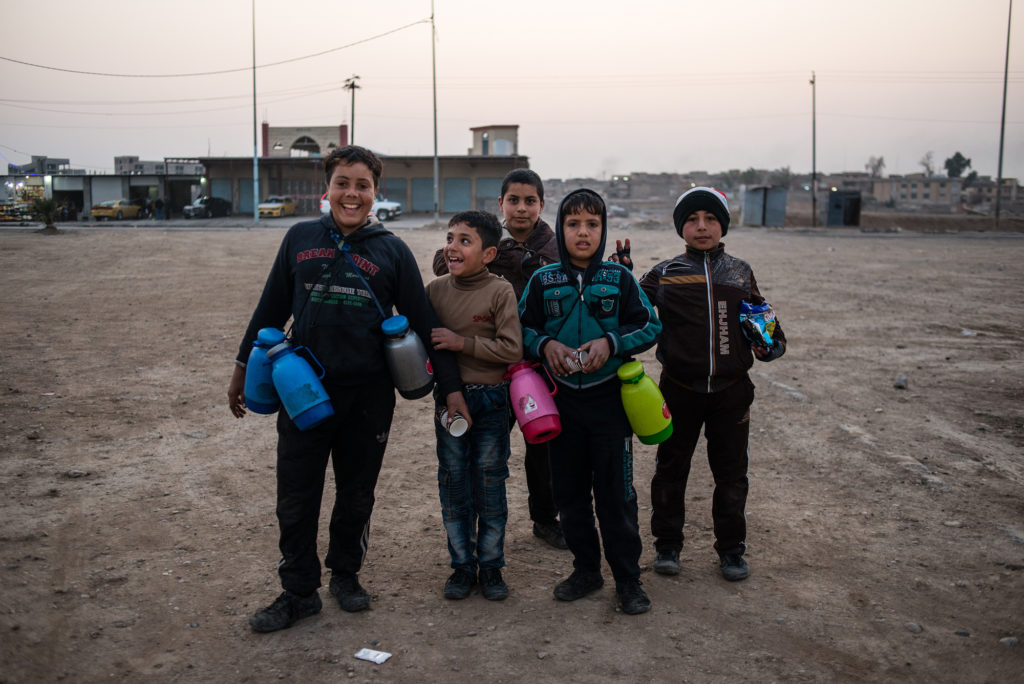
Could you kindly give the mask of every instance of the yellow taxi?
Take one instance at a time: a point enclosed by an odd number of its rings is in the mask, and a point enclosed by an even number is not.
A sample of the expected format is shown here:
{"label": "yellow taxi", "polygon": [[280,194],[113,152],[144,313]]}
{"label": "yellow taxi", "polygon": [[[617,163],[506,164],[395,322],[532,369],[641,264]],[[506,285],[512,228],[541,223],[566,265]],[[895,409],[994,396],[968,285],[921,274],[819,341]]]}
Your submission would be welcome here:
{"label": "yellow taxi", "polygon": [[91,211],[91,218],[100,220],[107,219],[114,219],[121,220],[127,218],[137,218],[139,214],[141,207],[126,199],[121,199],[117,200],[108,200],[92,206]]}
{"label": "yellow taxi", "polygon": [[296,202],[293,198],[285,196],[271,196],[258,205],[259,217],[281,217],[294,215],[296,210]]}

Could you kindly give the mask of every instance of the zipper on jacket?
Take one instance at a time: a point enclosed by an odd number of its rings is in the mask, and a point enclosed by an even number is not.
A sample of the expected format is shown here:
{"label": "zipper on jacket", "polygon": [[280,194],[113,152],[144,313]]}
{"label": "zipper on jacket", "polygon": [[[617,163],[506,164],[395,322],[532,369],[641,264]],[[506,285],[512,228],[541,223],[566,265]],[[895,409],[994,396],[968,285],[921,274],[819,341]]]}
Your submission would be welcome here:
{"label": "zipper on jacket", "polygon": [[712,389],[712,379],[715,373],[715,328],[712,281],[709,267],[710,263],[710,255],[705,251],[704,258],[704,267],[706,282],[709,326],[709,371],[707,379],[707,391],[710,393]]}
{"label": "zipper on jacket", "polygon": [[[578,309],[577,314],[577,321],[578,327],[577,336],[577,340],[582,339],[582,312],[587,308],[584,296],[583,279],[582,273],[577,280],[579,298],[581,305]],[[577,389],[582,389],[582,379],[580,378],[577,382]]]}

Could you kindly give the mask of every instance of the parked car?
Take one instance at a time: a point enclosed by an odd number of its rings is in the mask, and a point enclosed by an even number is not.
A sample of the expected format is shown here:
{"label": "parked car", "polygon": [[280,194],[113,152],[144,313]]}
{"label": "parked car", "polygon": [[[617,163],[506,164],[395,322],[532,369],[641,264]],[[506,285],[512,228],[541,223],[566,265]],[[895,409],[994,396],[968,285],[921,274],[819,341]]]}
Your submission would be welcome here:
{"label": "parked car", "polygon": [[293,198],[284,196],[271,196],[258,205],[259,217],[281,217],[294,215],[296,210],[296,202]]}
{"label": "parked car", "polygon": [[[402,207],[401,203],[380,198],[376,198],[371,210],[371,214],[376,216],[382,222],[391,219],[396,218],[402,214]],[[327,193],[323,193],[320,202],[320,210],[322,214],[327,214],[331,211]]]}
{"label": "parked car", "polygon": [[104,201],[97,205],[93,205],[91,212],[92,218],[101,220],[104,219],[114,219],[121,220],[127,218],[137,218],[140,211],[140,207],[126,199]]}
{"label": "parked car", "polygon": [[221,198],[205,196],[200,196],[191,205],[186,205],[183,209],[183,214],[186,219],[199,217],[204,218],[211,218],[217,216],[231,216],[232,210],[232,206],[230,202]]}

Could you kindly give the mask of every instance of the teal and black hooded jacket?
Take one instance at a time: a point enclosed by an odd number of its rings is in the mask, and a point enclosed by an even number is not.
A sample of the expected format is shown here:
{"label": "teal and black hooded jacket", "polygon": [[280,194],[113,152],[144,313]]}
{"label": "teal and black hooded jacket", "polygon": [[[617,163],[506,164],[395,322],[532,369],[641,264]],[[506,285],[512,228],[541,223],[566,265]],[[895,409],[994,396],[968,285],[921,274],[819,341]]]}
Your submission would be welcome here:
{"label": "teal and black hooded jacket", "polygon": [[610,346],[610,359],[599,370],[588,374],[580,372],[556,379],[561,383],[576,389],[591,387],[614,378],[618,367],[629,358],[654,346],[662,327],[653,307],[629,270],[620,264],[602,260],[607,241],[607,214],[602,210],[602,232],[599,246],[586,270],[574,267],[570,261],[565,241],[563,207],[572,196],[585,190],[578,190],[568,194],[562,201],[557,212],[555,231],[560,262],[543,267],[536,271],[529,281],[519,303],[519,314],[523,329],[524,348],[527,355],[543,361],[543,349],[553,338],[573,349],[602,336],[608,339]]}

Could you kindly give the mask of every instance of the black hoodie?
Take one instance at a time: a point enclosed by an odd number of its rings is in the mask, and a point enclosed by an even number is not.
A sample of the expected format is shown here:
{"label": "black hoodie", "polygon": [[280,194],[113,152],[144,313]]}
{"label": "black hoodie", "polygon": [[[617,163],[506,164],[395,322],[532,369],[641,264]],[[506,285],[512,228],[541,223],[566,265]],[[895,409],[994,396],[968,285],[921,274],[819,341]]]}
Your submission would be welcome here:
{"label": "black hoodie", "polygon": [[[307,346],[326,370],[325,387],[348,386],[380,381],[391,382],[384,352],[384,338],[380,325],[383,319],[371,296],[332,236],[332,229],[338,236],[331,214],[326,214],[319,219],[297,223],[285,235],[236,357],[241,363],[247,361],[252,343],[260,329],[267,327],[282,329],[293,315],[293,344]],[[453,353],[430,350],[430,329],[440,325],[425,293],[419,268],[411,251],[405,243],[377,222],[370,222],[343,238],[349,254],[375,295],[386,315],[391,316],[393,308],[406,317],[428,349],[437,382],[443,394],[459,390],[462,385]]]}

